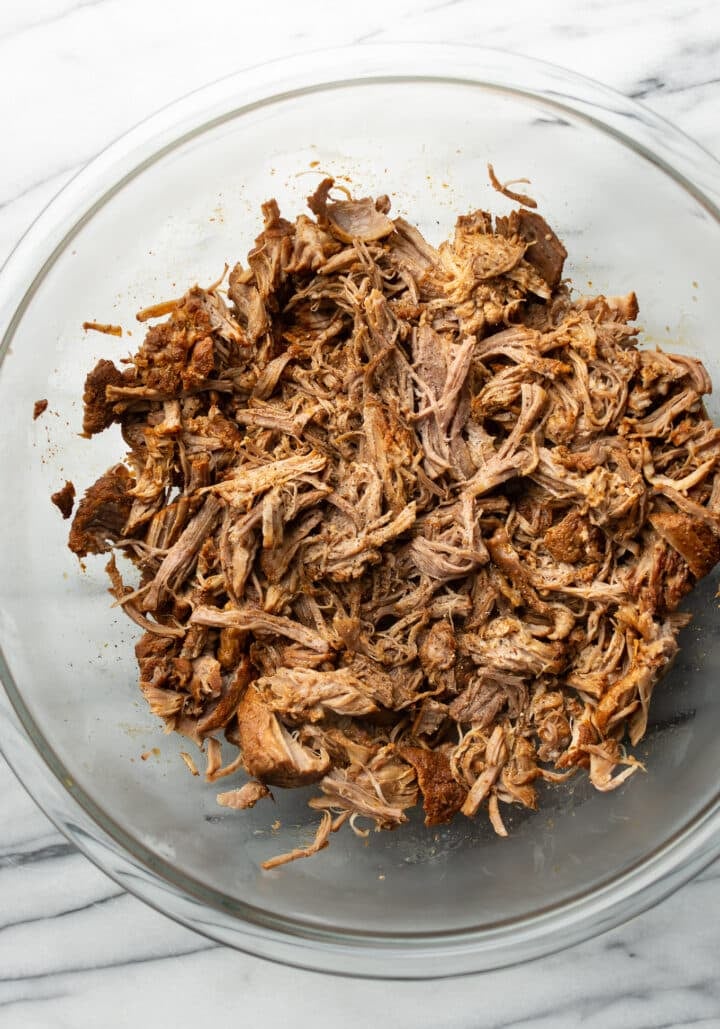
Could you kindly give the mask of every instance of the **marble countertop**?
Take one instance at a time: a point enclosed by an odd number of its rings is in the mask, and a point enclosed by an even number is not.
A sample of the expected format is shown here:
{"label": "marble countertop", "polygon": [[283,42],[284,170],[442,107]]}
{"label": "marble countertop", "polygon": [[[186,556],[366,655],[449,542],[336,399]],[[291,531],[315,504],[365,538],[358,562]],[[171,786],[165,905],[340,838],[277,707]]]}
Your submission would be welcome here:
{"label": "marble countertop", "polygon": [[[679,1027],[720,1026],[720,920],[712,916],[720,904],[720,864],[716,864],[655,909],[588,943],[522,967],[454,981],[387,984],[326,977],[276,966],[211,943],[150,910],[102,875],[52,827],[0,759],[0,1025],[5,1029],[111,1029],[137,1024],[183,1028],[229,1017],[260,1026],[362,1026],[370,1016],[383,1025],[422,1027],[524,1026],[530,1029]],[[644,101],[720,157],[720,6],[712,0],[553,0],[517,0],[511,7],[463,0],[366,0],[349,15],[327,2],[274,0],[254,5],[218,0],[168,5],[154,0],[6,0],[0,7],[0,116],[4,141],[0,172],[0,259],[4,258],[33,217],[71,175],[106,144],[149,113],[183,93],[241,67],[287,53],[336,44],[407,40],[464,42],[512,50],[568,66]]]}

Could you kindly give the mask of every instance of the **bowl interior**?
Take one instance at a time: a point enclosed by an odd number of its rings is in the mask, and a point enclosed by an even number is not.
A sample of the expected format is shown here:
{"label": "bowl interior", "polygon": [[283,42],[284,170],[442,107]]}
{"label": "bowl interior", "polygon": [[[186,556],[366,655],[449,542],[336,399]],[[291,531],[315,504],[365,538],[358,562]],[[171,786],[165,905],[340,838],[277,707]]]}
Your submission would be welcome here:
{"label": "bowl interior", "polygon": [[[271,873],[260,872],[260,861],[309,840],[317,818],[304,806],[309,792],[275,792],[277,801],[240,814],[216,806],[216,787],[190,777],[178,754],[191,745],[163,735],[136,687],[135,628],[110,606],[101,559],[89,559],[84,573],[65,546],[67,529],[48,497],[70,478],[80,492],[124,452],[116,428],[90,443],[80,438],[83,377],[101,355],[119,359],[139,344],[143,330],[133,317],[141,306],[179,294],[196,281],[207,285],[246,253],[260,227],[259,203],[273,195],[293,219],[323,174],[331,174],[361,195],[389,193],[394,207],[436,243],[451,232],[456,215],[480,206],[504,214],[512,205],[489,187],[485,163],[491,160],[500,178],[529,177],[540,209],[571,253],[566,268],[579,291],[639,294],[645,344],[696,354],[720,382],[716,308],[709,274],[720,262],[720,226],[692,194],[657,165],[592,123],[540,100],[466,82],[409,80],[339,84],[243,109],[240,95],[235,112],[166,150],[112,192],[72,236],[41,277],[14,332],[0,376],[0,405],[6,424],[0,440],[2,573],[0,580],[0,640],[22,704],[71,776],[105,814],[104,821],[154,854],[161,875],[177,869],[197,882],[197,895],[231,911],[244,903],[288,919],[354,932],[439,933],[494,925],[567,902],[634,866],[684,827],[716,795],[720,740],[717,732],[720,637],[714,596],[718,577],[706,581],[687,602],[695,620],[683,634],[680,658],[656,691],[648,735],[637,751],[648,769],[614,794],[598,795],[579,777],[565,786],[546,789],[539,813],[508,812],[509,839],[496,838],[483,818],[427,830],[418,816],[403,830],[358,839],[346,828],[322,854]],[[120,339],[82,331],[83,320],[119,323],[130,331]],[[48,411],[33,423],[33,401],[48,398]]]}

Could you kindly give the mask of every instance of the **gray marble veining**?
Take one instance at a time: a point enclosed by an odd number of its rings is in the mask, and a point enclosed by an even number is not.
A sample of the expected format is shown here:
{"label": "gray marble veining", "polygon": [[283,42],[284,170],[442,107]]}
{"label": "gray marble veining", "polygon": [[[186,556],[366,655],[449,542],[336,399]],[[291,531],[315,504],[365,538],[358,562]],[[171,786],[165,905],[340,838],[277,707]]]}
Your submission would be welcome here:
{"label": "gray marble veining", "polygon": [[[5,1029],[149,1025],[183,1027],[231,1017],[267,1029],[282,1025],[359,1027],[369,1020],[400,1027],[496,1027],[622,1029],[720,1025],[720,982],[718,978],[720,866],[713,866],[660,906],[609,934],[529,965],[456,981],[388,984],[355,981],[280,968],[218,946],[163,918],[117,888],[58,834],[0,760],[0,1025]],[[511,7],[460,0],[365,2],[349,17],[316,0],[247,6],[220,0],[169,5],[143,0],[7,0],[0,8],[0,117],[4,141],[0,173],[0,258],[5,256],[29,222],[75,170],[128,127],[173,98],[237,68],[291,52],[336,44],[407,39],[475,43],[516,51],[564,65],[601,80],[641,100],[675,122],[715,154],[720,154],[720,6],[714,3],[645,0],[517,1]]]}

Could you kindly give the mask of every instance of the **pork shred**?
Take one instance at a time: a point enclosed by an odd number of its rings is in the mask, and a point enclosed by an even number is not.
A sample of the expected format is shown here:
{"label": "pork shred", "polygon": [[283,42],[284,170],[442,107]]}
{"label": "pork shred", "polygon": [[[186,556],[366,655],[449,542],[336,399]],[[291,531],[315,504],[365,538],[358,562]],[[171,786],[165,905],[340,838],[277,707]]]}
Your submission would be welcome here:
{"label": "pork shred", "polygon": [[[539,781],[558,782],[582,768],[599,791],[614,790],[642,767],[630,750],[645,734],[652,691],[678,651],[677,632],[688,620],[677,604],[720,560],[720,435],[702,405],[711,383],[701,363],[692,357],[639,348],[636,296],[576,296],[562,276],[566,249],[538,212],[519,209],[496,219],[481,209],[459,217],[452,237],[435,248],[404,218],[390,219],[388,197],[353,199],[326,179],[308,201],[312,214],[286,220],[273,199],[262,206],[263,227],[245,263],[231,269],[227,293],[217,284],[140,312],[152,324],[138,351],[122,370],[104,359],[87,376],[83,428],[88,437],[118,423],[129,453],[84,492],[72,524],[69,547],[78,555],[107,553],[115,601],[145,631],[136,648],[142,691],[154,713],[205,751],[207,782],[239,774],[247,777],[218,796],[221,806],[249,809],[273,787],[316,786],[310,807],[322,813],[315,840],[267,863],[267,868],[316,853],[345,822],[357,833],[400,826],[420,803],[428,826],[463,817],[486,817],[500,836],[513,806],[535,809]],[[118,552],[138,569],[137,583],[125,583],[113,556]]]}
{"label": "pork shred", "polygon": [[51,495],[51,501],[60,511],[64,519],[70,518],[74,506],[75,494],[75,489],[74,484],[70,481],[66,481],[63,487]]}

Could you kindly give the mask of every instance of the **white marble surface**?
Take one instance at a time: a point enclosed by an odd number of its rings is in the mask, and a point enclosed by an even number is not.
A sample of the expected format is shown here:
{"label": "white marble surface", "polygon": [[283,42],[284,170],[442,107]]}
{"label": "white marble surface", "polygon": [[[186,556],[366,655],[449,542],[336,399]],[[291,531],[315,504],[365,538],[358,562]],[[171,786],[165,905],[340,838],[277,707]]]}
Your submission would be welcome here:
{"label": "white marble surface", "polygon": [[[368,1021],[401,1027],[447,1026],[602,1027],[720,1026],[720,920],[720,866],[714,866],[654,910],[600,938],[527,966],[458,981],[386,984],[334,979],[274,966],[212,944],[151,911],[98,872],[55,831],[0,760],[0,1025],[5,1029],[110,1029],[137,1024],[182,1027],[230,1019],[268,1029],[279,1025],[360,1027]],[[369,0],[343,8],[323,2],[208,0],[168,4],[155,0],[5,0],[0,7],[0,120],[4,132],[0,168],[0,259],[6,255],[31,219],[74,171],[114,137],[174,97],[240,67],[286,53],[333,44],[406,39],[460,41],[510,49],[569,66],[641,99],[720,156],[720,6],[713,0],[517,0],[511,5],[458,0]]]}

